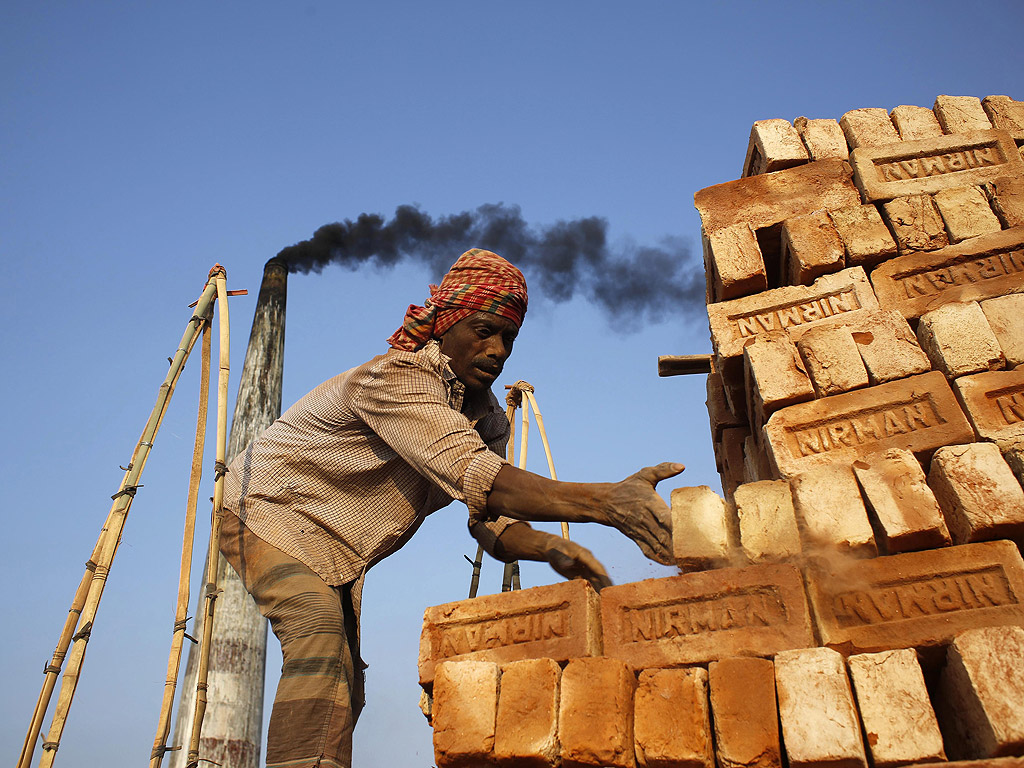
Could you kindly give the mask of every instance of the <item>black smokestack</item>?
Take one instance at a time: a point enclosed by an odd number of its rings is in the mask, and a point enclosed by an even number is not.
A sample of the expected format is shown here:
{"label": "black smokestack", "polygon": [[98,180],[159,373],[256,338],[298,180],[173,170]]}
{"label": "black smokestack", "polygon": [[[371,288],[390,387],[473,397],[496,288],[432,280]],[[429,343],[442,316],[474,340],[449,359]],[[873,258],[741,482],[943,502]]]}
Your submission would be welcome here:
{"label": "black smokestack", "polygon": [[526,275],[534,295],[560,302],[579,294],[607,311],[618,327],[636,328],[643,319],[658,320],[672,314],[693,317],[704,308],[705,286],[702,264],[692,258],[689,248],[678,238],[666,238],[659,247],[641,246],[608,247],[606,220],[597,216],[561,222],[537,229],[526,224],[517,205],[489,204],[469,211],[434,219],[413,206],[399,206],[390,222],[377,214],[362,214],[355,220],[327,224],[316,231],[311,239],[283,249],[277,256],[287,264],[290,272],[319,272],[329,263],[356,269],[362,265],[391,266],[406,258],[428,265],[439,278],[462,252],[474,246],[494,250],[520,268]]}

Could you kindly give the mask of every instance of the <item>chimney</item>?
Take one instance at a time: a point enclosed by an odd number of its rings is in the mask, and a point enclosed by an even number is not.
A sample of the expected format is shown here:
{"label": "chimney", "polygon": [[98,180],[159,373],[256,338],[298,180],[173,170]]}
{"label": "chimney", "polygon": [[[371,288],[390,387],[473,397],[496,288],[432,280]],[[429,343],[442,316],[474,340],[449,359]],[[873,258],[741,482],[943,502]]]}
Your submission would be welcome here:
{"label": "chimney", "polygon": [[[218,599],[209,676],[211,683],[200,745],[200,758],[233,768],[259,768],[260,763],[267,624],[230,565],[219,555],[218,584],[223,591]],[[266,263],[240,380],[226,456],[228,463],[281,414],[286,300],[288,268],[283,260],[273,258]],[[184,679],[173,744],[187,744],[193,717],[198,655],[190,652]],[[186,749],[170,753],[170,768],[184,768]],[[198,618],[192,634],[199,637],[203,629]]]}

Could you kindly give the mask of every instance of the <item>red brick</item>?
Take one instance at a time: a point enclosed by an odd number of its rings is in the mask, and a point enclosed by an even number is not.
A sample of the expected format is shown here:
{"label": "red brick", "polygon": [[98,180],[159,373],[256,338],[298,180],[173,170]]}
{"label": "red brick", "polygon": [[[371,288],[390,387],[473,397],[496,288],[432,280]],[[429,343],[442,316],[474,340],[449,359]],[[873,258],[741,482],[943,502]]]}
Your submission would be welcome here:
{"label": "red brick", "polygon": [[695,194],[694,200],[705,231],[710,232],[736,224],[747,224],[756,230],[777,224],[785,219],[823,209],[840,208],[860,203],[859,195],[852,181],[852,172],[848,163],[839,159],[825,159],[777,172],[732,181],[702,189]]}
{"label": "red brick", "polygon": [[718,368],[727,377],[729,360],[742,357],[745,344],[772,331],[785,330],[795,342],[806,330],[816,325],[829,323],[833,318],[848,317],[855,311],[878,309],[878,304],[862,267],[855,267],[819,277],[811,286],[790,286],[769,290],[757,295],[709,305],[708,310],[713,345],[720,364]]}
{"label": "red brick", "polygon": [[796,129],[788,121],[780,119],[756,120],[751,130],[747,153],[741,176],[745,177],[782,170],[808,162],[808,153]]}
{"label": "red brick", "polygon": [[602,591],[602,623],[606,655],[622,659],[637,668],[664,668],[700,664],[730,656],[746,655],[769,656],[781,649],[807,646],[813,643],[803,586],[799,571],[791,565],[763,565],[744,568],[723,569],[630,583],[609,587]]}
{"label": "red brick", "polygon": [[814,390],[796,346],[784,329],[760,335],[743,349],[744,366],[748,403],[747,411],[752,428],[756,433],[770,414],[782,407],[813,399]]}
{"label": "red brick", "polygon": [[707,376],[707,396],[706,405],[708,409],[712,441],[721,441],[724,429],[745,426],[746,421],[732,413],[728,405],[721,374],[716,371]]}
{"label": "red brick", "polygon": [[899,133],[901,140],[910,141],[937,137],[943,135],[942,129],[933,111],[925,107],[902,105],[895,108],[890,112],[890,116]]}
{"label": "red brick", "polygon": [[849,111],[842,116],[839,121],[847,140],[848,145],[852,148],[886,146],[901,141],[885,109],[878,108],[862,108]]}
{"label": "red brick", "polygon": [[608,658],[572,659],[563,671],[559,709],[559,736],[563,768],[631,768],[635,767],[633,720],[634,698],[636,679],[631,668],[621,660]]}
{"label": "red brick", "polygon": [[494,744],[499,674],[498,666],[492,662],[463,661],[442,663],[438,667],[434,688],[433,709],[433,740],[435,759],[438,768],[473,768],[489,762]]}
{"label": "red brick", "polygon": [[943,670],[940,685],[940,711],[953,757],[982,758],[1024,754],[1024,629],[1017,627],[1002,627],[970,630],[958,635],[948,649],[946,666]]}
{"label": "red brick", "polygon": [[599,597],[585,580],[575,580],[551,585],[484,596],[427,608],[425,613],[420,645],[419,662],[420,685],[432,684],[436,664],[444,660],[477,660],[503,663],[530,658],[551,658],[557,661],[600,654]]}
{"label": "red brick", "polygon": [[982,106],[988,115],[994,127],[1011,133],[1024,132],[1024,102],[1015,100],[1005,95],[991,95],[982,100]]}
{"label": "red brick", "polygon": [[818,466],[834,463],[849,463],[866,454],[885,451],[891,448],[906,448],[919,455],[927,455],[942,445],[973,440],[973,430],[960,408],[944,375],[932,372],[792,406],[780,410],[771,416],[763,430],[769,453],[780,476],[788,478]]}
{"label": "red brick", "polygon": [[960,134],[973,131],[990,129],[992,125],[978,97],[968,96],[956,96],[940,95],[936,99],[933,109],[940,124],[946,134]]}
{"label": "red brick", "polygon": [[936,251],[903,255],[880,265],[871,273],[871,282],[882,308],[899,310],[906,318],[915,318],[946,303],[983,300],[1012,293],[1024,292],[1024,227],[1017,227],[980,237]]}
{"label": "red brick", "polygon": [[785,561],[795,559],[801,554],[801,544],[797,526],[790,484],[784,480],[766,480],[742,484],[735,489],[733,499],[738,521],[740,543],[743,556],[753,564]]}
{"label": "red brick", "polygon": [[991,207],[988,198],[979,186],[969,186],[940,191],[933,196],[933,200],[942,217],[951,242],[960,242],[967,239],[999,231],[1002,225]]}
{"label": "red brick", "polygon": [[705,262],[711,281],[711,295],[718,301],[731,299],[765,290],[767,282],[764,260],[754,232],[747,224],[742,223],[704,234]]}
{"label": "red brick", "polygon": [[683,571],[705,570],[722,566],[728,563],[732,554],[731,540],[734,536],[732,523],[725,502],[708,486],[674,488],[670,495],[673,523],[672,527],[674,560]]}
{"label": "red brick", "polygon": [[886,220],[895,236],[899,253],[935,250],[949,246],[949,237],[943,220],[931,196],[927,194],[919,194],[900,197],[884,202],[882,207]]}
{"label": "red brick", "polygon": [[781,755],[774,673],[774,664],[768,659],[734,657],[711,663],[708,670],[711,704],[715,735],[716,752],[719,768],[781,768]]}
{"label": "red brick", "polygon": [[978,302],[949,302],[921,315],[917,329],[917,336],[934,367],[950,378],[1004,368],[1005,362],[1000,346]]}
{"label": "red brick", "polygon": [[1024,178],[1016,176],[998,178],[981,185],[1003,228],[1010,228],[1024,225]]}
{"label": "red brick", "polygon": [[825,550],[856,554],[862,556],[876,556],[877,548],[856,478],[851,467],[842,463],[813,469],[795,476],[791,481],[794,506],[805,548],[817,552]]}
{"label": "red brick", "polygon": [[860,265],[870,267],[897,254],[897,245],[882,219],[876,206],[869,204],[831,211],[829,215],[843,243],[846,265],[851,267]]}
{"label": "red brick", "polygon": [[1006,360],[1007,368],[1024,364],[1024,294],[1011,294],[986,300],[980,303],[981,308]]}
{"label": "red brick", "polygon": [[828,396],[860,388],[869,385],[869,375],[861,355],[860,346],[856,341],[852,330],[846,326],[829,327],[822,326],[811,329],[802,336],[797,345],[818,397]]}
{"label": "red brick", "polygon": [[804,117],[797,117],[793,123],[808,150],[811,160],[819,160],[830,158],[848,159],[849,153],[845,137],[838,121],[831,119],[808,119]]}
{"label": "red brick", "polygon": [[1024,563],[1015,545],[1007,541],[994,541],[864,560],[834,561],[830,570],[809,569],[806,574],[808,589],[822,643],[845,654],[872,652],[910,647],[916,648],[933,662],[943,646],[962,630],[985,626],[1024,625]]}
{"label": "red brick", "polygon": [[708,697],[707,671],[699,667],[682,669],[662,670],[643,670],[639,676],[635,699],[634,718],[635,751],[638,765],[642,768],[714,768]]}
{"label": "red brick", "polygon": [[1008,445],[1024,438],[1024,370],[992,371],[959,378],[954,381],[953,385],[964,410],[980,438],[1002,445]]}
{"label": "red brick", "polygon": [[502,667],[497,712],[497,722],[493,753],[500,764],[517,766],[521,768],[548,768],[557,764],[560,752],[557,736],[558,709],[561,669],[553,659],[529,659],[510,663]]}
{"label": "red brick", "polygon": [[843,269],[845,265],[845,248],[836,227],[825,210],[788,219],[783,222],[781,235],[783,274],[787,284],[808,285],[821,275]]}
{"label": "red brick", "polygon": [[937,138],[906,142],[877,147],[861,147],[850,152],[855,181],[865,200],[871,202],[918,194],[930,194],[953,187],[976,185],[1000,176],[1024,173],[1024,164],[1011,136],[1003,131],[981,130]]}
{"label": "red brick", "polygon": [[1024,492],[997,446],[992,443],[973,443],[965,445],[951,445],[939,449],[932,458],[928,481],[944,514],[953,541],[958,544],[967,542],[1006,538],[1024,539]]}

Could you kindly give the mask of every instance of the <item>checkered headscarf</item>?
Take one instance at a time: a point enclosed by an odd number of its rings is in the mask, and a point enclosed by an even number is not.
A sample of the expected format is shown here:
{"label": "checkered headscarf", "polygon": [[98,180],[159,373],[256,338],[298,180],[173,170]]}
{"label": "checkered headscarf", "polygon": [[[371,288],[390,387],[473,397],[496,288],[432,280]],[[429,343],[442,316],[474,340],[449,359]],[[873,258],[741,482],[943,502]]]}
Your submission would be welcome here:
{"label": "checkered headscarf", "polygon": [[438,338],[460,320],[478,311],[488,312],[510,319],[520,327],[527,308],[527,286],[521,271],[500,256],[487,250],[473,249],[462,254],[444,277],[440,286],[430,285],[430,297],[425,300],[424,306],[409,305],[403,325],[387,341],[392,348],[410,351],[416,351],[432,338]]}

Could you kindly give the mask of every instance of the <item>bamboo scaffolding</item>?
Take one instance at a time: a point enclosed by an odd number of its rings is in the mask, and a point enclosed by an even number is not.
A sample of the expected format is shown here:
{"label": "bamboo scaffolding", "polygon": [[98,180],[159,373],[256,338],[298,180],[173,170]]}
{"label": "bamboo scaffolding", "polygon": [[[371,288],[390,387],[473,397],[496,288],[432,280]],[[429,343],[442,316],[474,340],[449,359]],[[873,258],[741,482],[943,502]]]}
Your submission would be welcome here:
{"label": "bamboo scaffolding", "polygon": [[187,501],[175,618],[164,692],[154,745],[150,760],[150,768],[159,768],[166,752],[180,747],[167,748],[166,741],[170,730],[171,716],[177,684],[184,641],[186,637],[187,614],[190,597],[190,587],[196,512],[201,479],[208,413],[211,349],[210,322],[205,322],[203,328],[200,385],[196,432]]}
{"label": "bamboo scaffolding", "polygon": [[[86,572],[77,590],[51,664],[44,671],[44,682],[17,768],[29,768],[35,743],[63,662],[67,661],[53,718],[40,761],[40,768],[50,768],[53,763],[77,686],[86,649],[108,574],[118,547],[128,513],[156,435],[186,360],[197,339],[216,291],[216,283],[212,273],[196,305],[196,311],[189,321],[175,354],[170,360],[170,368],[158,391],[157,400],[134,452],[118,491],[112,498],[114,502],[102,529],[91,559],[86,563]],[[78,631],[72,635],[69,625]]]}
{"label": "bamboo scaffolding", "polygon": [[[557,477],[549,444],[544,426],[543,419],[532,388],[523,391],[529,404],[534,413],[544,449],[549,469],[550,476],[552,480],[557,480]],[[568,541],[569,537],[568,523],[563,521],[561,524],[562,537]]]}
{"label": "bamboo scaffolding", "polygon": [[227,430],[227,409],[230,349],[229,318],[225,275],[223,269],[216,275],[217,305],[219,316],[219,363],[216,440],[215,480],[207,572],[203,634],[200,646],[201,652],[197,677],[195,711],[186,766],[192,768],[198,767],[201,731],[207,703],[209,661],[218,591],[217,580],[220,531],[223,514],[224,477],[227,473],[226,458]]}

